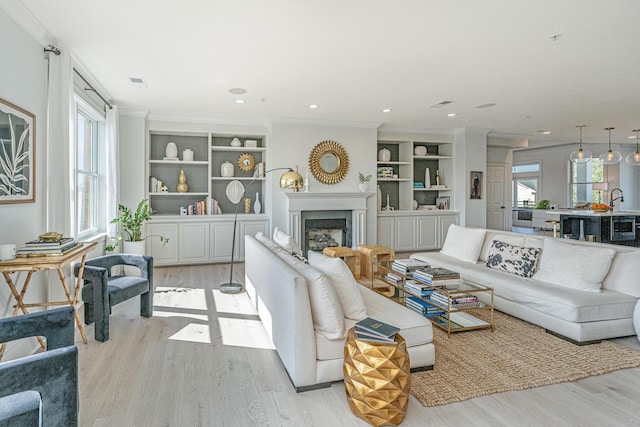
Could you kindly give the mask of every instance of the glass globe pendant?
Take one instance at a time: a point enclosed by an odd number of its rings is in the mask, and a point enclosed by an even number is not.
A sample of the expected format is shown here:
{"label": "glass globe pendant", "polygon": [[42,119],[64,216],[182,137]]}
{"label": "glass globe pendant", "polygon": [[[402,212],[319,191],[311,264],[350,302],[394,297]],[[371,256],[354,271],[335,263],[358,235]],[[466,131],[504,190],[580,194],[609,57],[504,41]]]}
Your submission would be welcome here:
{"label": "glass globe pendant", "polygon": [[570,158],[571,162],[576,163],[586,163],[592,159],[592,153],[589,151],[584,151],[582,145],[582,129],[586,125],[580,125],[576,126],[580,131],[580,145],[578,150],[570,153]]}
{"label": "glass globe pendant", "polygon": [[635,152],[633,152],[629,153],[626,157],[626,162],[631,165],[636,166],[640,166],[640,145],[638,139],[639,138],[638,134],[640,131],[640,129],[635,129],[637,130],[633,130],[636,134],[636,148]]}
{"label": "glass globe pendant", "polygon": [[613,165],[618,163],[621,161],[622,157],[621,153],[617,151],[613,151],[611,147],[611,130],[616,128],[611,127],[609,128],[605,128],[609,133],[608,147],[608,151],[606,153],[602,153],[599,157],[603,164],[608,165]]}

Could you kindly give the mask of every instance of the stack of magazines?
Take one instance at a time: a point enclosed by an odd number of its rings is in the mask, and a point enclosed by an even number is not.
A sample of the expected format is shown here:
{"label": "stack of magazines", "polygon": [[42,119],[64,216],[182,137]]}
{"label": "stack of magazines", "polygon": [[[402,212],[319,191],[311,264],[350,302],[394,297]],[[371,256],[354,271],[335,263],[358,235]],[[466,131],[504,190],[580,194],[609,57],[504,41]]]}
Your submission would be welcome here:
{"label": "stack of magazines", "polygon": [[442,316],[446,314],[443,309],[430,304],[418,298],[414,297],[408,297],[405,302],[406,307],[416,311],[426,317]]}
{"label": "stack of magazines", "polygon": [[397,259],[393,261],[392,268],[393,270],[402,274],[408,277],[412,277],[414,272],[418,269],[423,268],[429,268],[429,264],[416,260],[406,258],[408,259]]}
{"label": "stack of magazines", "polygon": [[391,343],[395,342],[397,333],[400,329],[396,327],[372,318],[368,317],[356,323],[355,328],[355,333],[358,340],[387,343]]}
{"label": "stack of magazines", "polygon": [[69,237],[54,241],[46,241],[39,239],[28,242],[17,251],[16,256],[31,256],[42,255],[61,254],[75,247],[79,244],[75,238]]}
{"label": "stack of magazines", "polygon": [[462,284],[462,280],[460,277],[459,273],[440,267],[433,267],[429,268],[423,268],[415,271],[413,275],[414,279],[430,285],[450,289],[455,289],[458,285]]}

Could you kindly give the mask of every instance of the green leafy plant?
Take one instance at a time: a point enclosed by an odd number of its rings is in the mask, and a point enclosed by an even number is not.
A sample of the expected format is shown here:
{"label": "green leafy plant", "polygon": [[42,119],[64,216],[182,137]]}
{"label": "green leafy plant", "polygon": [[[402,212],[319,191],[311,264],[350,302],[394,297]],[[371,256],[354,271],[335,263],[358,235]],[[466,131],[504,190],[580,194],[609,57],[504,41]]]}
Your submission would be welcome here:
{"label": "green leafy plant", "polygon": [[550,201],[551,200],[544,199],[542,200],[541,200],[536,204],[535,209],[545,209],[543,210],[549,209]]}
{"label": "green leafy plant", "polygon": [[145,221],[151,219],[152,211],[148,203],[148,199],[142,199],[139,203],[135,211],[121,204],[118,206],[119,216],[110,221],[113,223],[121,223],[121,228],[116,237],[112,239],[111,243],[105,247],[105,251],[114,251],[122,240],[126,241],[135,242],[143,241],[151,237],[159,237],[164,246],[169,240],[168,238],[160,235],[150,235],[142,238],[142,227]]}
{"label": "green leafy plant", "polygon": [[360,172],[359,173],[359,179],[360,183],[364,183],[369,181],[370,180],[372,175],[370,174],[365,176],[365,175]]}

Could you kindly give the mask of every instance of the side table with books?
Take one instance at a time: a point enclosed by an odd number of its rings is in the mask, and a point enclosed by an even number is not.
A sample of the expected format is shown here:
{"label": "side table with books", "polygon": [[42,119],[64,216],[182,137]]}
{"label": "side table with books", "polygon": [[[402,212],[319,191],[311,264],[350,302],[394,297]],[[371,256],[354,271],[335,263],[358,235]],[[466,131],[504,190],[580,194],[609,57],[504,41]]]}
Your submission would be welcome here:
{"label": "side table with books", "polygon": [[371,318],[365,318],[349,330],[345,343],[343,368],[345,389],[349,406],[354,414],[375,426],[386,425],[399,425],[404,419],[409,402],[410,380],[410,360],[404,338],[398,333],[400,329]]}
{"label": "side table with books", "polygon": [[[493,301],[494,295],[493,288],[488,287],[462,279],[458,273],[444,268],[432,267],[426,264],[416,265],[418,261],[413,260],[405,266],[401,265],[404,260],[397,260],[393,262],[382,263],[377,266],[377,279],[395,287],[400,294],[395,300],[409,308],[414,310],[429,318],[432,323],[448,333],[477,329],[494,328]],[[487,315],[480,316],[480,311],[485,311]],[[480,294],[484,295],[481,302]]]}

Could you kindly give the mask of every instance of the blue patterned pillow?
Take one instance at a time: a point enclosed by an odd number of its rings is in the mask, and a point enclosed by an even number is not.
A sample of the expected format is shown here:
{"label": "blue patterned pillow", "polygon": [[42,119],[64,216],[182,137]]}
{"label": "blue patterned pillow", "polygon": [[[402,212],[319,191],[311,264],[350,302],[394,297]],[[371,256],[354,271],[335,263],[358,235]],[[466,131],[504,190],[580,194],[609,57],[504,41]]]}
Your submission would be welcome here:
{"label": "blue patterned pillow", "polygon": [[496,240],[494,240],[488,254],[486,266],[490,268],[499,270],[518,275],[524,277],[529,278],[533,276],[536,270],[541,250],[538,248],[531,248],[515,246]]}

